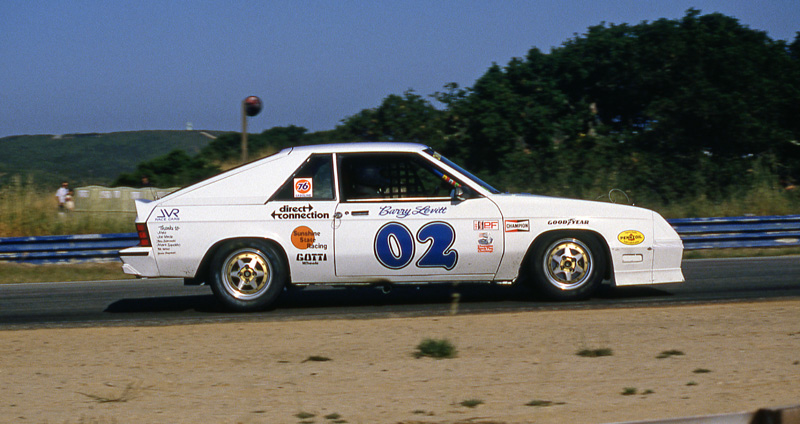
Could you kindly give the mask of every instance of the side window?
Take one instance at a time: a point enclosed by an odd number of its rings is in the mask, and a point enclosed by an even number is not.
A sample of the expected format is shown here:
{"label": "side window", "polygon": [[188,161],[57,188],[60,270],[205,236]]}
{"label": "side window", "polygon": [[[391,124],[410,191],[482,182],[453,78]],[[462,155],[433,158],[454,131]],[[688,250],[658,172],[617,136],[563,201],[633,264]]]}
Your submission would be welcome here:
{"label": "side window", "polygon": [[332,159],[330,154],[321,154],[319,155],[313,155],[286,181],[273,198],[275,200],[334,200]]}
{"label": "side window", "polygon": [[361,153],[357,154],[339,154],[339,165],[342,197],[344,201],[353,200],[401,199],[424,198],[448,198],[452,188],[459,185],[454,180],[446,176],[429,162],[414,154],[392,153],[376,153],[368,154]]}

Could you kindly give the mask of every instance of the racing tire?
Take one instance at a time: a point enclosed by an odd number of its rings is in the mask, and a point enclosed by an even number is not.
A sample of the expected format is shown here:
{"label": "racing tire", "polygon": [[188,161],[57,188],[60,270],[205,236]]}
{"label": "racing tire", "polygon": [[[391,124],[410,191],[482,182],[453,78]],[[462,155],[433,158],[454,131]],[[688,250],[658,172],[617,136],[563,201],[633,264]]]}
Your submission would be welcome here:
{"label": "racing tire", "polygon": [[604,252],[598,240],[592,235],[579,232],[562,232],[547,237],[536,244],[530,259],[529,268],[532,273],[532,281],[538,290],[550,299],[563,301],[570,300],[580,300],[588,298],[598,290],[603,280],[605,272],[605,259]]}
{"label": "racing tire", "polygon": [[247,240],[230,242],[220,248],[212,257],[210,272],[210,285],[214,294],[223,306],[234,311],[245,312],[263,310],[274,304],[286,284],[288,273],[283,255],[269,243],[259,240]]}

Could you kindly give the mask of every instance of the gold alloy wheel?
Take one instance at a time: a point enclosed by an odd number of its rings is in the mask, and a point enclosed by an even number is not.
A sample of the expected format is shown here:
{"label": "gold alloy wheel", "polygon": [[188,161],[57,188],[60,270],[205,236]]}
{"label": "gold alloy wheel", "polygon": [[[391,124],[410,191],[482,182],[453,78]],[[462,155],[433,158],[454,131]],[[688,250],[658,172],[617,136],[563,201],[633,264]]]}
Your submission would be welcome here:
{"label": "gold alloy wheel", "polygon": [[588,282],[593,270],[594,262],[591,250],[580,240],[573,238],[567,238],[556,241],[545,251],[543,267],[547,281],[552,285],[562,290],[576,290]]}
{"label": "gold alloy wheel", "polygon": [[241,300],[250,300],[258,297],[266,291],[270,285],[273,272],[270,262],[267,258],[264,253],[256,249],[250,248],[246,248],[237,250],[230,254],[224,262],[224,267],[221,272],[225,290],[234,297]]}

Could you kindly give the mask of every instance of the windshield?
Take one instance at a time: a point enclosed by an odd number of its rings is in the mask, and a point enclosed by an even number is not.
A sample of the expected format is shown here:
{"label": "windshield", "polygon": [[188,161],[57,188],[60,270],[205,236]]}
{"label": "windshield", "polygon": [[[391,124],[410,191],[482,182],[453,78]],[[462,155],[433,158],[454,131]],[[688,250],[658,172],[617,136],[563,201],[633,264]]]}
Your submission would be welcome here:
{"label": "windshield", "polygon": [[458,165],[436,152],[432,149],[429,148],[424,150],[424,152],[432,156],[433,158],[442,162],[454,169],[472,181],[488,191],[493,194],[498,194],[501,192],[479,178],[475,176]]}

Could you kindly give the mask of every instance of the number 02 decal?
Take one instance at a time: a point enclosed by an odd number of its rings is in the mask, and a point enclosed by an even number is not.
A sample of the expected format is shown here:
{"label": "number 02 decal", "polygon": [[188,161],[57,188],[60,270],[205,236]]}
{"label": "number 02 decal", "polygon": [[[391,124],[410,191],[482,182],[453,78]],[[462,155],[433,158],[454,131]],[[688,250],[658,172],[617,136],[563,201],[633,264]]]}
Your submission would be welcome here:
{"label": "number 02 decal", "polygon": [[[390,269],[400,270],[410,264],[414,257],[415,251],[415,241],[410,230],[403,224],[396,222],[390,222],[381,227],[375,236],[374,247],[375,256],[382,265]],[[452,226],[444,222],[431,222],[423,226],[416,234],[416,242],[429,245],[426,251],[417,262],[416,266],[420,268],[431,268],[440,267],[450,271],[457,264],[458,256],[457,250],[451,249],[455,240],[455,232]]]}

